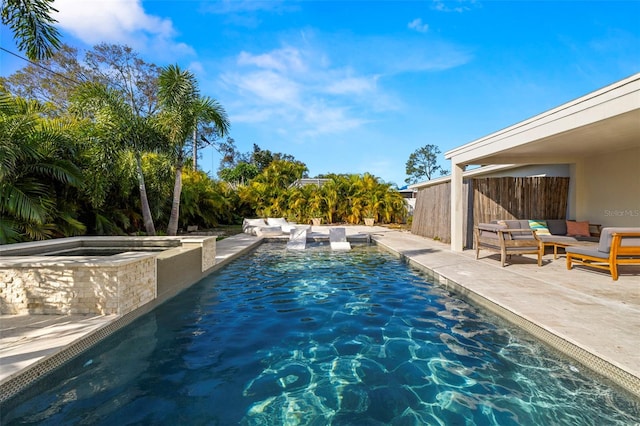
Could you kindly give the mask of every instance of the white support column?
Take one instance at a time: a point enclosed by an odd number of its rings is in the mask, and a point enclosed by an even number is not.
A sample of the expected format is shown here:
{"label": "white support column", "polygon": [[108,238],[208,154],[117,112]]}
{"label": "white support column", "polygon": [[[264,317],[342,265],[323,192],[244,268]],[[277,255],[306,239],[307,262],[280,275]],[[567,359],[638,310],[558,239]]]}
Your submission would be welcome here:
{"label": "white support column", "polygon": [[588,199],[585,197],[590,193],[585,186],[587,170],[583,159],[578,159],[571,167],[567,219],[578,220],[586,220],[588,217]]}
{"label": "white support column", "polygon": [[463,196],[463,172],[465,166],[455,163],[452,158],[451,191],[451,250],[453,251],[462,252],[464,243],[463,226],[464,216],[462,194]]}

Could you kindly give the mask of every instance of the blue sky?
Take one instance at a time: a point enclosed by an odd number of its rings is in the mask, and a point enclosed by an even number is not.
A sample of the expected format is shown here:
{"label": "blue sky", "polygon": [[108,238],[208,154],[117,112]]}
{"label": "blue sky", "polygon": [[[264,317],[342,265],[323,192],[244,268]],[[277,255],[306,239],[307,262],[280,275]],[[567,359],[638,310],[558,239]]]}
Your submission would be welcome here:
{"label": "blue sky", "polygon": [[[387,182],[404,185],[406,160],[413,151],[429,143],[439,146],[442,153],[598,89],[640,71],[640,1],[289,1],[55,0],[63,42],[85,50],[100,42],[127,44],[139,52],[144,59],[162,66],[174,63],[192,70],[198,77],[203,94],[219,100],[230,116],[231,134],[241,152],[250,151],[254,142],[264,149],[291,154],[308,165],[310,176],[325,173],[372,173]],[[199,166],[215,175],[220,157],[212,148],[204,150]],[[24,64],[3,52],[1,75],[9,74]],[[6,28],[2,27],[2,47],[17,51]],[[441,154],[442,167],[450,168]]]}

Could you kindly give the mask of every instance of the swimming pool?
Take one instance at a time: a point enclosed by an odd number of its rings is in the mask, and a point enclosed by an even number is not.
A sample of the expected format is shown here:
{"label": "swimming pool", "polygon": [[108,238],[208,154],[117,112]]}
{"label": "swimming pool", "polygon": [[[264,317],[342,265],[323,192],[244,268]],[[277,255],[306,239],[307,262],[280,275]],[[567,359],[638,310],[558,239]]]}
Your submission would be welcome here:
{"label": "swimming pool", "polygon": [[304,251],[287,251],[281,244],[263,244],[254,252],[235,261],[112,336],[49,377],[39,386],[47,391],[35,392],[2,412],[2,424],[236,424],[257,425],[292,424],[320,425],[435,424],[586,424],[632,424],[640,415],[637,401],[583,373],[568,360],[538,344],[498,318],[480,311],[428,282],[420,272],[372,246],[356,246],[351,252],[332,252],[325,246],[314,246]]}

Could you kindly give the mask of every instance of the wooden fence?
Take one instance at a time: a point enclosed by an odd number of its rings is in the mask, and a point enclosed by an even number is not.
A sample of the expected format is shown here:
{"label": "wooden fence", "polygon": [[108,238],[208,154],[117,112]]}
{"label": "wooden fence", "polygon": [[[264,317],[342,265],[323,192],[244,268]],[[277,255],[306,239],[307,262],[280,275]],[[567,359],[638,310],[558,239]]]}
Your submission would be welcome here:
{"label": "wooden fence", "polygon": [[[446,182],[441,184],[428,187],[418,191],[416,199],[416,204],[413,215],[411,232],[418,235],[439,240],[446,243],[450,243],[450,236],[451,232],[450,228],[451,218],[450,212],[451,200],[451,189],[450,182]],[[470,190],[472,181],[465,181],[463,185],[463,208],[466,212],[472,204],[469,200]],[[466,240],[472,243],[471,236],[472,228],[465,223],[464,233],[467,237]]]}
{"label": "wooden fence", "polygon": [[566,216],[569,181],[569,177],[504,177],[500,178],[474,178],[473,224],[484,223],[499,219],[564,219]]}
{"label": "wooden fence", "polygon": [[[472,247],[472,232],[474,224],[488,222],[499,219],[564,219],[566,215],[569,184],[569,178],[563,177],[505,177],[501,178],[476,178],[463,182],[463,211],[467,212],[463,223],[464,247]],[[417,193],[416,206],[414,212],[411,232],[415,234],[449,243],[450,241],[450,182],[424,188]]]}

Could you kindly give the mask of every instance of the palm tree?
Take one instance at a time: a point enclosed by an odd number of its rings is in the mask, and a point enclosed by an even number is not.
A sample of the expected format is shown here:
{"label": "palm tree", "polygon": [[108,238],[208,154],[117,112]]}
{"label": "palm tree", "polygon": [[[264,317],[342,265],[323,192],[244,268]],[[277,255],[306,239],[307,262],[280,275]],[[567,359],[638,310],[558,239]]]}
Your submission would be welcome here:
{"label": "palm tree", "polygon": [[16,40],[18,49],[26,52],[28,58],[32,60],[40,60],[50,58],[60,45],[59,34],[53,24],[57,21],[50,16],[51,12],[58,12],[51,5],[54,0],[3,0],[1,8],[2,24],[10,27]]}
{"label": "palm tree", "polygon": [[224,109],[216,100],[206,97],[200,97],[197,81],[193,73],[187,70],[182,70],[176,65],[171,65],[162,69],[159,78],[159,99],[162,110],[162,122],[168,136],[171,153],[174,159],[175,171],[175,179],[171,212],[167,231],[167,235],[176,235],[179,221],[180,200],[182,188],[182,172],[185,160],[185,147],[189,138],[195,130],[199,122],[213,123],[219,136],[222,137],[228,133],[229,122]]}
{"label": "palm tree", "polygon": [[344,194],[342,192],[340,182],[336,179],[332,179],[325,183],[320,189],[321,195],[322,193],[323,204],[325,208],[326,219],[328,224],[334,223],[334,219],[338,211],[338,207]]}
{"label": "palm tree", "polygon": [[182,195],[181,196],[180,220],[181,224],[198,225],[202,227],[209,227],[217,225],[222,221],[229,224],[233,219],[233,197],[229,196],[228,185],[223,182],[214,182],[204,171],[195,171],[188,168],[184,170]]}
{"label": "palm tree", "polygon": [[155,149],[160,144],[161,136],[158,132],[152,118],[137,115],[126,101],[121,93],[97,83],[86,83],[78,88],[74,96],[75,107],[81,113],[91,116],[95,122],[102,138],[106,141],[113,140],[119,149],[130,150],[134,154],[136,166],[136,175],[138,183],[143,221],[146,233],[151,236],[156,234],[154,223],[149,203],[142,164],[142,153]]}
{"label": "palm tree", "polygon": [[46,120],[39,117],[45,110],[44,106],[35,101],[27,101],[21,98],[15,98],[6,93],[0,93],[0,219],[0,244],[28,239],[43,239],[58,235],[74,235],[84,232],[84,226],[76,219],[73,205],[62,202],[57,192],[68,186],[77,186],[81,184],[80,171],[69,158],[66,152],[71,146],[72,142],[67,136],[66,123],[56,120]]}

